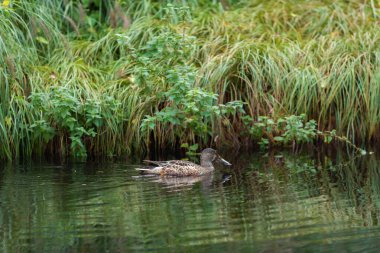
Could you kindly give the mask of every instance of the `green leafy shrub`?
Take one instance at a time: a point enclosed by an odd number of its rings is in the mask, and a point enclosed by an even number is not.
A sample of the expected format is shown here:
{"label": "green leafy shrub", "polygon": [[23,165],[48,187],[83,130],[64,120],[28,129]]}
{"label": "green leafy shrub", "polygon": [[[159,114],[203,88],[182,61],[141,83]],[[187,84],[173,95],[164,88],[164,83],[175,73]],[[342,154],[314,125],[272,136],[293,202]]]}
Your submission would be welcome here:
{"label": "green leafy shrub", "polygon": [[186,155],[189,157],[196,158],[194,157],[200,153],[197,153],[197,151],[199,147],[199,145],[197,144],[190,145],[187,143],[183,143],[182,145],[181,143],[181,148],[185,149],[186,151]]}
{"label": "green leafy shrub", "polygon": [[133,66],[130,72],[133,82],[136,83],[141,90],[141,95],[145,96],[154,94],[155,98],[154,104],[159,106],[155,108],[151,115],[146,115],[141,124],[141,129],[143,133],[149,133],[152,129],[156,135],[160,134],[157,127],[158,124],[166,129],[170,129],[175,137],[179,139],[179,143],[194,141],[194,139],[188,140],[189,136],[194,138],[195,135],[201,140],[205,141],[211,135],[212,119],[226,117],[236,112],[244,113],[243,108],[243,103],[240,101],[234,101],[223,104],[217,104],[218,95],[210,91],[205,87],[196,86],[196,80],[198,76],[199,68],[188,60],[193,59],[193,54],[196,47],[196,38],[193,36],[189,36],[184,33],[180,34],[175,31],[171,30],[169,25],[164,25],[159,33],[151,38],[146,44],[140,48],[134,48],[129,42],[129,38],[119,34],[119,38],[126,47],[128,52],[130,52],[128,61],[133,62]]}
{"label": "green leafy shrub", "polygon": [[269,145],[285,145],[292,144],[293,146],[298,143],[307,143],[315,141],[317,136],[320,132],[318,131],[316,122],[314,120],[306,121],[305,118],[305,114],[295,115],[288,116],[275,120],[266,116],[259,116],[257,121],[253,121],[251,117],[247,116],[243,117],[244,122],[248,129],[249,134],[256,140],[258,140],[261,147],[265,148]]}
{"label": "green leafy shrub", "polygon": [[290,144],[292,145],[294,150],[296,144],[315,142],[319,137],[326,143],[330,143],[333,139],[344,143],[350,146],[355,150],[362,154],[366,154],[366,151],[358,147],[349,140],[348,138],[337,135],[335,130],[329,131],[321,131],[317,129],[317,124],[315,120],[306,120],[305,114],[299,115],[292,115],[279,118],[275,120],[267,116],[259,116],[256,122],[249,115],[242,117],[243,121],[247,128],[250,136],[259,144],[261,149],[265,149],[271,146],[286,146]]}
{"label": "green leafy shrub", "polygon": [[111,117],[119,116],[121,121],[121,115],[119,111],[119,103],[111,97],[107,96],[101,99],[89,98],[84,99],[77,96],[75,90],[63,86],[58,87],[51,87],[49,91],[32,93],[30,97],[30,102],[34,110],[40,112],[40,120],[35,121],[29,127],[30,131],[34,133],[34,138],[46,143],[51,140],[56,136],[64,136],[70,140],[70,151],[73,156],[86,156],[86,148],[83,141],[86,138],[91,138],[95,137],[102,127],[107,119]]}

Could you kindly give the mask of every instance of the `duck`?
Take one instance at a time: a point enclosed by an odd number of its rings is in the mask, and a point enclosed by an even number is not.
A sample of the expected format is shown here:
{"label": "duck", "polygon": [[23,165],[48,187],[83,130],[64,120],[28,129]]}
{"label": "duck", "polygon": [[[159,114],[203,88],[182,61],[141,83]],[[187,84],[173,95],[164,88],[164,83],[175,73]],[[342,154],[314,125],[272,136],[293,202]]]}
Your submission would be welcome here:
{"label": "duck", "polygon": [[147,174],[153,174],[163,176],[174,176],[178,177],[195,176],[200,176],[208,174],[214,171],[214,162],[220,162],[225,165],[231,166],[231,164],[220,156],[217,151],[211,148],[205,148],[201,153],[200,161],[200,165],[189,161],[179,160],[158,161],[144,160],[144,162],[156,165],[148,168],[137,168],[136,170],[144,172]]}

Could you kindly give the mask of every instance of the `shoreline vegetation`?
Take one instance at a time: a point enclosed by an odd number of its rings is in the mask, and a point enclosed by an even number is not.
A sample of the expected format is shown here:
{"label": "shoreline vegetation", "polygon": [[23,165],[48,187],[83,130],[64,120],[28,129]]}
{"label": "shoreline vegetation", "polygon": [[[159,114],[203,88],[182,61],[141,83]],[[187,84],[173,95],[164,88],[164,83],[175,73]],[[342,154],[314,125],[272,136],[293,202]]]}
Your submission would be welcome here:
{"label": "shoreline vegetation", "polygon": [[167,1],[143,0],[139,1],[89,0],[78,1],[62,0],[0,1],[0,161],[43,156],[110,156],[168,149],[185,149],[191,154],[206,146],[255,147],[294,146],[300,143],[343,141],[356,147],[380,142],[380,1],[343,0],[309,1],[212,0]]}

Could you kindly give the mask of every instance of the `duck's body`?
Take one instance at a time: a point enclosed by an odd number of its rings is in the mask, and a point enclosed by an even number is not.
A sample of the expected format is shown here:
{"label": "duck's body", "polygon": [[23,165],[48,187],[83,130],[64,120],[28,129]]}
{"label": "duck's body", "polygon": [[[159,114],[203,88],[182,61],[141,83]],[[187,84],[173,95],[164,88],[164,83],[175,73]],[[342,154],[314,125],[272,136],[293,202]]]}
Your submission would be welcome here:
{"label": "duck's body", "polygon": [[214,167],[203,167],[199,165],[189,161],[176,160],[162,161],[152,161],[146,160],[143,162],[145,162],[157,165],[157,167],[154,167],[150,169],[139,169],[145,171],[150,174],[155,174],[165,176],[163,175],[178,176],[198,176],[210,173],[214,170]]}
{"label": "duck's body", "polygon": [[137,170],[143,171],[149,174],[154,174],[164,176],[176,176],[180,177],[187,176],[199,176],[207,174],[214,170],[213,162],[217,160],[222,162],[227,165],[232,165],[218,155],[215,150],[209,148],[202,151],[201,158],[201,164],[199,165],[189,161],[178,160],[160,161],[153,161],[145,160],[145,162],[157,165],[156,167],[148,168],[138,168]]}

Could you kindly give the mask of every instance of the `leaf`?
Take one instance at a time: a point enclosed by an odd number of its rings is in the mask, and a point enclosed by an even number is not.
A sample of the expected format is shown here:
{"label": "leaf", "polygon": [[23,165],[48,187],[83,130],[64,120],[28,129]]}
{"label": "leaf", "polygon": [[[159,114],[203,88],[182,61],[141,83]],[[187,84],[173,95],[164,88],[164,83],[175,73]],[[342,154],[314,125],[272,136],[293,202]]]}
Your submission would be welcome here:
{"label": "leaf", "polygon": [[37,39],[36,40],[42,44],[48,45],[50,43],[43,37],[39,36],[35,38]]}
{"label": "leaf", "polygon": [[2,4],[3,7],[9,7],[10,3],[10,0],[4,0]]}
{"label": "leaf", "polygon": [[275,141],[282,142],[285,140],[284,137],[280,136],[277,136],[273,138]]}
{"label": "leaf", "polygon": [[191,151],[186,152],[186,155],[189,156],[196,156],[197,154],[198,153]]}
{"label": "leaf", "polygon": [[266,125],[263,123],[255,123],[254,125],[257,127],[263,127]]}
{"label": "leaf", "polygon": [[103,120],[101,119],[96,119],[93,121],[95,126],[99,128],[100,127],[103,125]]}
{"label": "leaf", "polygon": [[331,136],[327,135],[329,136],[324,136],[324,142],[326,143],[330,143],[332,140],[332,136]]}
{"label": "leaf", "polygon": [[149,129],[153,130],[154,129],[156,124],[154,123],[156,122],[149,122],[148,125]]}
{"label": "leaf", "polygon": [[189,144],[187,143],[182,143],[181,146],[181,148],[188,148],[189,146]]}
{"label": "leaf", "polygon": [[195,145],[191,145],[189,148],[189,150],[194,151],[196,151],[198,148],[198,144],[193,144]]}

